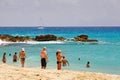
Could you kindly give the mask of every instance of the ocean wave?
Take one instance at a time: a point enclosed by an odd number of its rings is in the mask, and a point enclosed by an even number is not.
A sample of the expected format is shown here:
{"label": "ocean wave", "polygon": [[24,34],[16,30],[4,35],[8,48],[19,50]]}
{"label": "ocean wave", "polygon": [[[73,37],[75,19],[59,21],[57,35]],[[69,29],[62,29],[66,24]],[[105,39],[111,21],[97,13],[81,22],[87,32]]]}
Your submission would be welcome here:
{"label": "ocean wave", "polygon": [[114,44],[112,43],[103,41],[93,42],[83,42],[77,41],[79,42],[74,42],[75,44],[86,45],[99,45],[110,44]]}
{"label": "ocean wave", "polygon": [[102,41],[98,41],[98,43],[96,44],[103,45],[118,45],[119,47],[120,43],[120,42],[112,42]]}
{"label": "ocean wave", "polygon": [[2,46],[12,44],[22,43],[22,44],[27,42],[16,42],[4,41],[0,39],[0,46]]}
{"label": "ocean wave", "polygon": [[98,44],[102,44],[109,45],[120,45],[120,42],[109,42],[103,41],[99,41]]}
{"label": "ocean wave", "polygon": [[0,45],[4,45],[9,44],[12,42],[2,41],[0,38]]}
{"label": "ocean wave", "polygon": [[110,44],[110,42],[102,41],[98,41],[98,44]]}
{"label": "ocean wave", "polygon": [[96,42],[79,42],[82,44],[87,44],[100,45],[111,45],[116,44],[118,43],[114,43],[105,41],[100,41]]}
{"label": "ocean wave", "polygon": [[64,44],[66,42],[62,41],[26,41],[27,44]]}
{"label": "ocean wave", "polygon": [[9,42],[0,40],[0,45],[4,45],[11,44],[19,43],[30,44],[64,44],[66,42],[62,41],[30,41],[18,42]]}
{"label": "ocean wave", "polygon": [[10,42],[4,41],[0,39],[0,47],[2,45],[15,44],[19,43],[26,44],[72,44],[85,45],[118,45],[119,47],[120,43],[120,42],[109,42],[105,41],[91,42],[81,42],[77,41],[79,42],[69,41],[31,41],[17,42]]}

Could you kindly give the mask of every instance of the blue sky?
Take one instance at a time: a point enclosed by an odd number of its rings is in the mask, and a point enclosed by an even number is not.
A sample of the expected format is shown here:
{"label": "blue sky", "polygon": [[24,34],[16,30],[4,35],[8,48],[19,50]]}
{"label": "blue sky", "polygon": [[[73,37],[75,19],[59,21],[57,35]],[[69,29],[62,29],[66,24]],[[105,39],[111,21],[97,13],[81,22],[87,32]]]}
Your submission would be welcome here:
{"label": "blue sky", "polygon": [[41,25],[48,26],[119,26],[120,24],[120,0],[0,0],[0,26],[37,26]]}

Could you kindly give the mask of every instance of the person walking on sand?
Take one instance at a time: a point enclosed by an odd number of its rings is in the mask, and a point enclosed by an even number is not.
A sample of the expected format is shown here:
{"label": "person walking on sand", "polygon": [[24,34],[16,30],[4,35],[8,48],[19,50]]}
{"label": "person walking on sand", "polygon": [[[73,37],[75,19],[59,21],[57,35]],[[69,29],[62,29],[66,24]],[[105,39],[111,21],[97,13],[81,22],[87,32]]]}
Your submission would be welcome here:
{"label": "person walking on sand", "polygon": [[64,55],[62,61],[63,66],[67,66],[68,65],[69,67],[69,62],[68,61],[65,57]]}
{"label": "person walking on sand", "polygon": [[2,60],[3,63],[6,63],[6,52],[4,52]]}
{"label": "person walking on sand", "polygon": [[15,52],[15,54],[13,56],[13,62],[17,62],[17,52]]}
{"label": "person walking on sand", "polygon": [[48,58],[46,48],[45,46],[40,53],[41,63],[41,69],[46,69],[47,62]]}
{"label": "person walking on sand", "polygon": [[61,53],[61,50],[57,50],[56,54],[57,64],[57,70],[61,70],[62,68],[62,57],[63,57]]}
{"label": "person walking on sand", "polygon": [[26,52],[25,52],[24,48],[22,48],[20,53],[19,56],[19,57],[21,61],[21,67],[24,67],[25,60],[26,56]]}

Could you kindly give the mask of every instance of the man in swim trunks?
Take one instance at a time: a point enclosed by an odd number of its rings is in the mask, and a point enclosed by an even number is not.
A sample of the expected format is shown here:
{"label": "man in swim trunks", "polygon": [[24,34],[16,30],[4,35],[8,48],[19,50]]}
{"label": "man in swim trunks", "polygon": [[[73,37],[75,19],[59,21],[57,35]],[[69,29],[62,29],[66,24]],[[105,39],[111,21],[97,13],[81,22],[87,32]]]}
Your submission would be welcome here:
{"label": "man in swim trunks", "polygon": [[21,61],[21,67],[25,67],[24,66],[26,55],[24,48],[22,48],[20,53],[19,56],[19,57]]}
{"label": "man in swim trunks", "polygon": [[48,58],[47,54],[46,47],[44,47],[40,54],[41,62],[41,69],[46,69],[47,62]]}
{"label": "man in swim trunks", "polygon": [[61,53],[61,50],[57,50],[56,54],[57,64],[57,70],[61,70],[62,66],[62,57],[63,57]]}

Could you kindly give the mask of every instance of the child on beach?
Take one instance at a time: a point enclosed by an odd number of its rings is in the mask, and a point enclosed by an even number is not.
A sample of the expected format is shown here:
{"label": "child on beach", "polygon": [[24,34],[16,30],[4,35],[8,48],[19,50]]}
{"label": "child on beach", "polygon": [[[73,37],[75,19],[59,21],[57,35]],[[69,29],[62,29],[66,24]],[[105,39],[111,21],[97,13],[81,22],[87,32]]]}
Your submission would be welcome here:
{"label": "child on beach", "polygon": [[26,52],[25,52],[24,48],[22,48],[20,53],[19,56],[19,57],[21,61],[21,67],[24,67],[25,60],[26,56]]}
{"label": "child on beach", "polygon": [[3,63],[6,63],[6,52],[4,52],[2,60]]}
{"label": "child on beach", "polygon": [[64,55],[62,61],[63,66],[67,66],[68,65],[69,67],[69,62],[68,61],[65,57]]}

